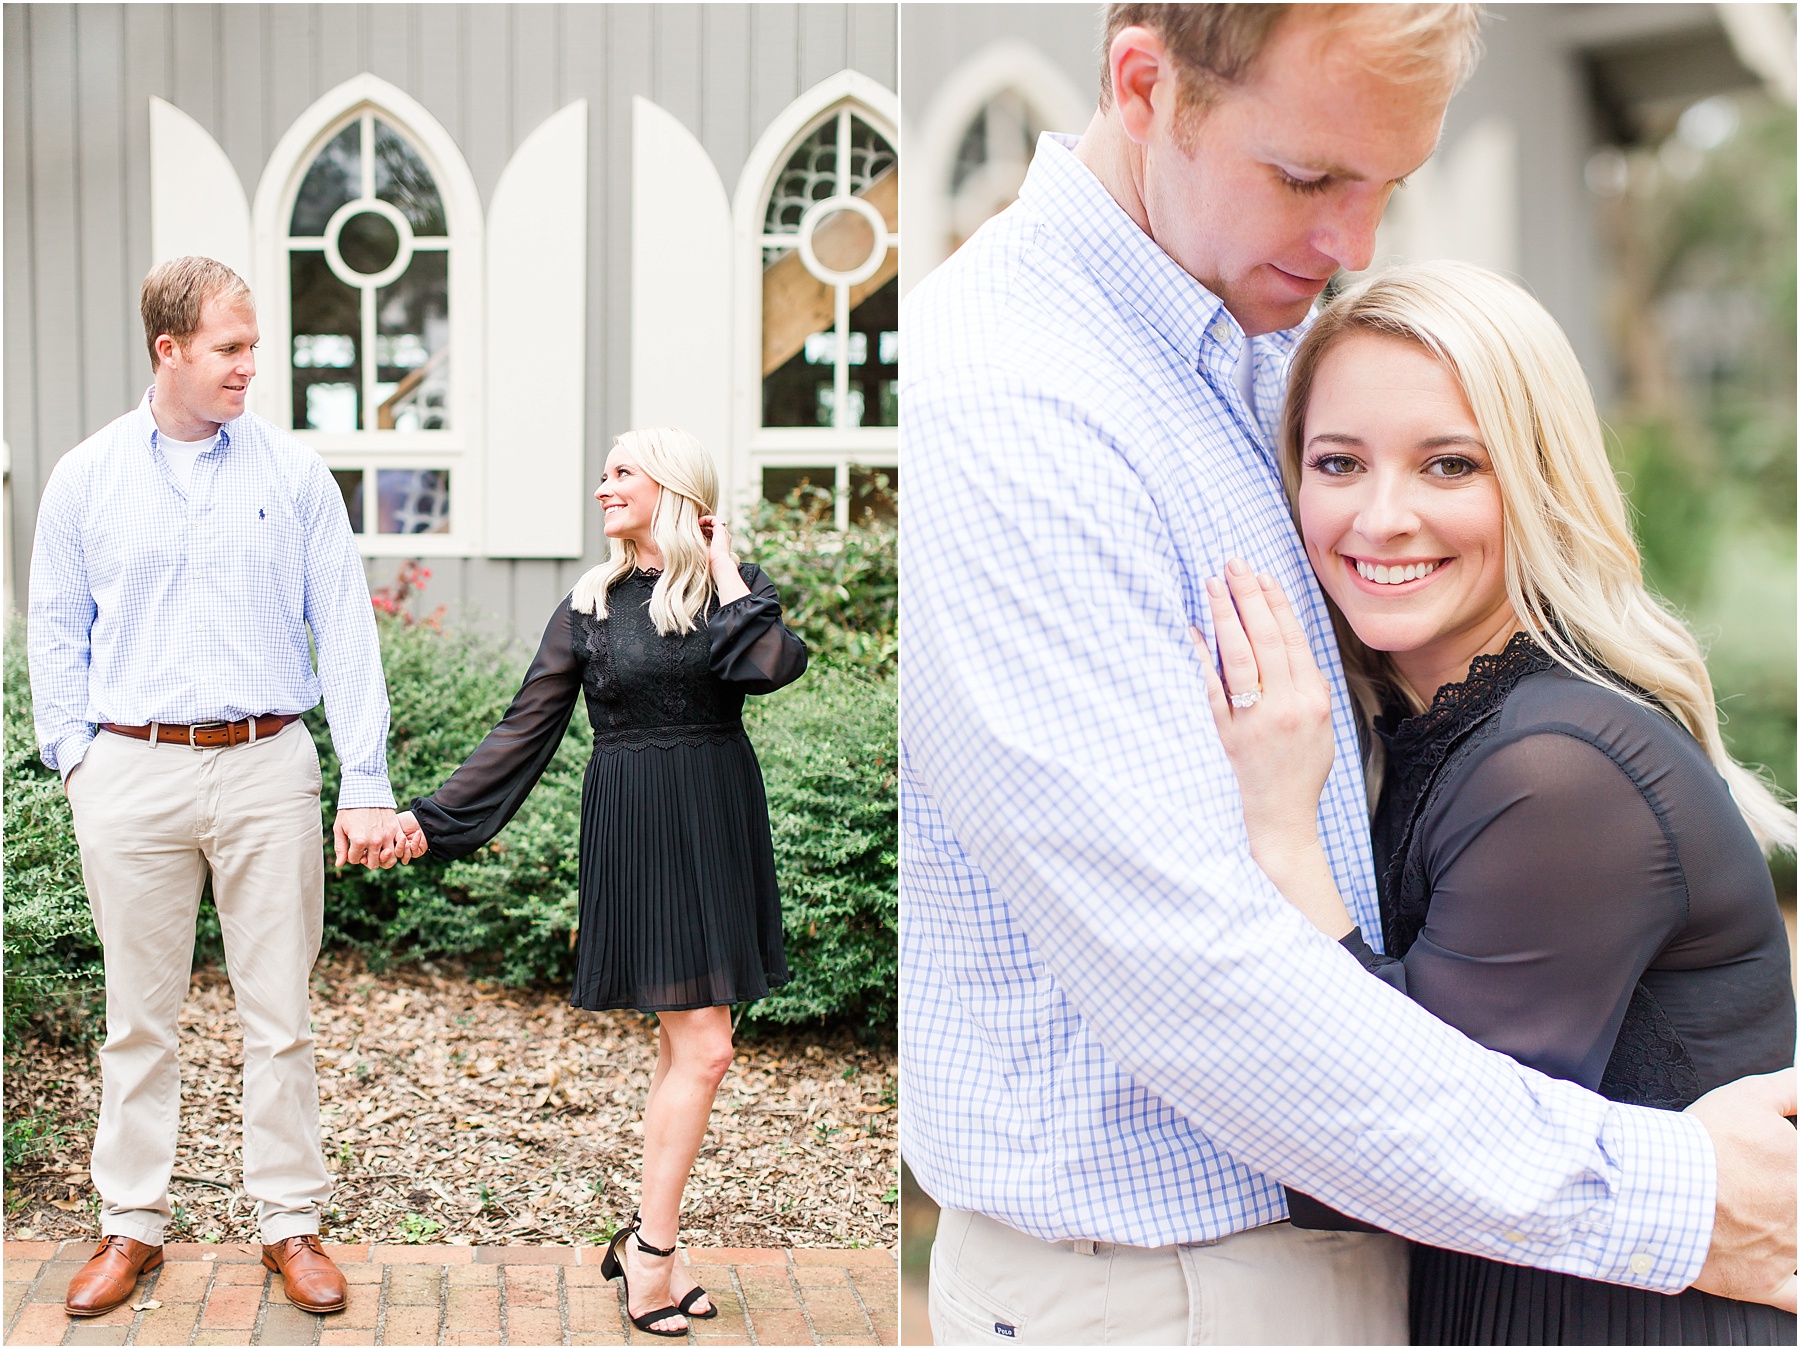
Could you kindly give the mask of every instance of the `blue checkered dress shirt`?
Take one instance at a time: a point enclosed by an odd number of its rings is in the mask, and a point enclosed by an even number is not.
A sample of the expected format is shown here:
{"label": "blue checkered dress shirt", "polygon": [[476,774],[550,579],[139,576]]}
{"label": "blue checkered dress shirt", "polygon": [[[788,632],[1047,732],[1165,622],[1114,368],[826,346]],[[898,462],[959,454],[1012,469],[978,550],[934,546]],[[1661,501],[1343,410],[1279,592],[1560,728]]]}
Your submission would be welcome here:
{"label": "blue checkered dress shirt", "polygon": [[[194,465],[189,492],[184,492],[163,457],[148,395],[137,408],[104,427],[58,461],[40,499],[31,570],[28,639],[36,728],[44,762],[66,777],[83,758],[100,722],[189,724],[306,711],[323,700],[342,770],[339,808],[393,806],[385,753],[389,711],[370,596],[341,495],[317,453],[253,413],[228,422]],[[309,650],[309,628],[318,653],[317,674]]]}
{"label": "blue checkered dress shirt", "polygon": [[1280,898],[1250,858],[1232,771],[1214,731],[1188,624],[1211,628],[1202,585],[1236,555],[1275,575],[1293,600],[1336,693],[1337,758],[1321,807],[1321,834],[1349,908],[1368,934],[1379,933],[1358,749],[1328,617],[1285,508],[1271,441],[1294,331],[1255,339],[1254,410],[1234,379],[1244,334],[1220,303],[1143,234],[1062,141],[1044,138],[1021,196],[910,295],[905,316],[901,901],[903,1150],[924,1188],[943,1205],[985,1213],[1044,1240],[1086,1238],[1143,1246],[1207,1241],[1286,1217],[1278,1178],[1401,1235],[1490,1257],[1673,1292],[1696,1277],[1711,1238],[1715,1167],[1705,1129],[1684,1115],[1620,1106],[1477,1046],[1375,978]]}

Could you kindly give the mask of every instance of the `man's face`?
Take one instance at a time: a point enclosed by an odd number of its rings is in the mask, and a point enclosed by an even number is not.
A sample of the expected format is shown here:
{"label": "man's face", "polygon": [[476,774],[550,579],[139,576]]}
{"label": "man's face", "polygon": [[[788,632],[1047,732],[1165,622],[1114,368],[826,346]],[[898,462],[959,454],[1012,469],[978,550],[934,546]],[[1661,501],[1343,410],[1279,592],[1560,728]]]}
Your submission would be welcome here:
{"label": "man's face", "polygon": [[230,422],[243,414],[250,380],[255,376],[255,348],[260,337],[253,306],[245,298],[212,296],[203,303],[199,329],[183,344],[159,338],[159,355],[167,372],[174,401],[196,420],[215,423]]}
{"label": "man's face", "polygon": [[1199,116],[1176,117],[1174,86],[1157,90],[1154,131],[1144,149],[1143,201],[1154,240],[1219,298],[1252,336],[1299,324],[1336,270],[1364,270],[1371,262],[1375,232],[1389,195],[1400,180],[1423,164],[1435,147],[1448,95],[1448,84],[1398,84],[1369,70],[1356,32],[1331,34],[1303,18],[1281,25],[1266,47],[1250,80],[1225,90]]}

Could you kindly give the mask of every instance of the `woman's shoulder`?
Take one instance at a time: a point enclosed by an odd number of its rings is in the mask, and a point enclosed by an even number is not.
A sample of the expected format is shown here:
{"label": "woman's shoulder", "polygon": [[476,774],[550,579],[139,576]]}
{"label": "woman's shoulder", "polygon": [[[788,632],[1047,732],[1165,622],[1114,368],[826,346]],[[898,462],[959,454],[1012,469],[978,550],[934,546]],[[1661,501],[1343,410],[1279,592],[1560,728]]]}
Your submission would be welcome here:
{"label": "woman's shoulder", "polygon": [[1522,678],[1504,704],[1494,738],[1500,744],[1535,735],[1558,734],[1584,740],[1618,760],[1636,760],[1644,757],[1694,759],[1707,764],[1704,752],[1692,735],[1648,695],[1621,682],[1605,684],[1576,674],[1558,665]]}

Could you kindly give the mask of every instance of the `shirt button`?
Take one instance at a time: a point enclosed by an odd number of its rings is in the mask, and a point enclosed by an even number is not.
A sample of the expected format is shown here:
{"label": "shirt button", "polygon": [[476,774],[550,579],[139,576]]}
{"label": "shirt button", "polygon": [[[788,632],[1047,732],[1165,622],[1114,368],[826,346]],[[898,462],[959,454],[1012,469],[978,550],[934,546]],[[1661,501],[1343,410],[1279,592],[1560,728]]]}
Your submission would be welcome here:
{"label": "shirt button", "polygon": [[1211,326],[1210,333],[1214,340],[1223,343],[1233,340],[1233,333],[1230,323],[1222,317]]}
{"label": "shirt button", "polygon": [[1526,1241],[1525,1234],[1515,1229],[1509,1230],[1502,1234],[1502,1239],[1506,1242],[1512,1244],[1518,1244]]}
{"label": "shirt button", "polygon": [[1654,1266],[1654,1259],[1649,1253],[1640,1252],[1630,1256],[1629,1267],[1632,1273],[1641,1276],[1649,1274]]}

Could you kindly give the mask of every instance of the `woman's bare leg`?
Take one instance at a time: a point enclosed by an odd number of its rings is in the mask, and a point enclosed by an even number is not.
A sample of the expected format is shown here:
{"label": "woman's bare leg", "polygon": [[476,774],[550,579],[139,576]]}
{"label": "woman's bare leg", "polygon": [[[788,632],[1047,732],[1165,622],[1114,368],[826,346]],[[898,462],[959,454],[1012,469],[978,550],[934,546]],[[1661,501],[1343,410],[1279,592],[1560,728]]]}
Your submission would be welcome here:
{"label": "woman's bare leg", "polygon": [[[645,1139],[640,1210],[642,1239],[654,1247],[667,1248],[675,1245],[683,1190],[708,1127],[714,1096],[733,1058],[729,1006],[660,1014],[659,1059],[645,1113]],[[631,1313],[640,1315],[659,1306],[676,1304],[695,1284],[685,1271],[677,1271],[675,1257],[652,1257],[638,1250],[635,1242],[625,1243],[631,1289]],[[686,1318],[673,1316],[653,1324],[662,1329],[679,1329]],[[697,1303],[696,1311],[707,1310],[710,1299]]]}

